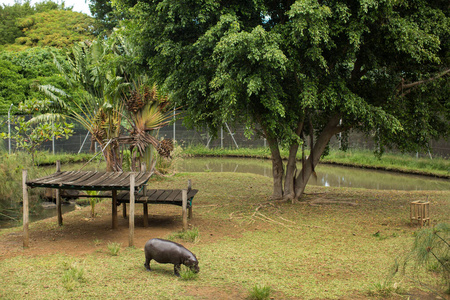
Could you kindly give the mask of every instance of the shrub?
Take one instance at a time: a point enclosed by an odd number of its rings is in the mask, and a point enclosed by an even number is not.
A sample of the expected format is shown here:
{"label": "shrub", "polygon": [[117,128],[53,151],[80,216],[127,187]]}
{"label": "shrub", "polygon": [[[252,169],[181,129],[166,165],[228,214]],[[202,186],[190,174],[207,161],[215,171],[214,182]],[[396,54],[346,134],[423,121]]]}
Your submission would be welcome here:
{"label": "shrub", "polygon": [[269,286],[262,286],[258,284],[257,284],[251,289],[249,299],[256,300],[261,300],[270,299],[271,289]]}
{"label": "shrub", "polygon": [[107,246],[108,252],[109,250],[110,255],[115,256],[117,256],[120,250],[121,244],[119,243],[109,243]]}
{"label": "shrub", "polygon": [[85,281],[84,276],[84,270],[80,265],[79,267],[76,263],[72,263],[65,271],[62,277],[62,282],[67,291],[73,291],[78,284]]}

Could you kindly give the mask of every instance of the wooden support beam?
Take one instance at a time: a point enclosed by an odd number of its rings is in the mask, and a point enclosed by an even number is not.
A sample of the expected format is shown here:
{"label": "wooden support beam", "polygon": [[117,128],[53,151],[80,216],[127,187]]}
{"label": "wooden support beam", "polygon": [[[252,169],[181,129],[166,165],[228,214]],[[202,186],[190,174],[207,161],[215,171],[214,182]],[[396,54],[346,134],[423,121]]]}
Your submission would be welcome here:
{"label": "wooden support beam", "polygon": [[187,215],[187,190],[185,189],[183,190],[182,191],[182,213],[183,225],[183,229],[185,232],[188,228]]}
{"label": "wooden support beam", "polygon": [[127,212],[126,203],[122,203],[123,207],[123,212],[122,210],[123,214],[123,215],[124,220],[127,216]]}
{"label": "wooden support beam", "polygon": [[112,229],[118,229],[118,222],[117,205],[117,190],[112,190]]}
{"label": "wooden support beam", "polygon": [[133,172],[130,177],[130,206],[129,227],[129,247],[135,246],[134,245],[134,223],[135,203],[135,175]]}
{"label": "wooden support beam", "polygon": [[[61,226],[63,225],[62,210],[62,206],[61,208],[62,203],[61,198],[61,191],[60,189],[56,189],[55,193],[57,212],[57,217],[58,225]],[[61,165],[59,160],[57,161],[56,162],[56,172],[61,172]]]}
{"label": "wooden support beam", "polygon": [[149,223],[148,222],[148,203],[144,202],[146,203],[143,203],[143,207],[144,227],[148,227]]}
{"label": "wooden support beam", "polygon": [[27,178],[27,170],[23,170],[22,178],[23,184],[23,247],[26,248],[29,246],[29,212],[28,193],[28,189],[26,184]]}
{"label": "wooden support beam", "polygon": [[57,221],[59,226],[62,226],[63,224],[62,213],[61,200],[61,196],[60,189],[56,189],[55,194],[56,194],[56,198],[57,216]]}
{"label": "wooden support beam", "polygon": [[[144,223],[144,227],[148,227],[148,204],[146,201],[144,204],[143,202],[143,207]],[[147,185],[146,183],[143,187],[143,196],[146,197],[147,195]],[[144,165],[146,164],[144,163],[143,163]]]}
{"label": "wooden support beam", "polygon": [[[193,215],[193,212],[192,201],[188,211],[188,218],[191,219]],[[190,179],[188,181],[188,193],[192,188],[192,183]]]}

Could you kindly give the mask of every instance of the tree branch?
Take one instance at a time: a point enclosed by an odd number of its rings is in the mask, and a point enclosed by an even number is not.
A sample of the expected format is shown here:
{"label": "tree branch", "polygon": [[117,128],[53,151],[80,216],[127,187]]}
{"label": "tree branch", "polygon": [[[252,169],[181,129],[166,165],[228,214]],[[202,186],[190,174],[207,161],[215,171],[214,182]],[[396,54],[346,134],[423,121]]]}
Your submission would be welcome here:
{"label": "tree branch", "polygon": [[440,78],[450,73],[450,68],[449,68],[435,76],[427,79],[405,84],[403,77],[401,81],[401,82],[396,88],[396,92],[397,96],[401,92],[400,97],[402,97],[410,93],[414,87],[416,87],[420,85],[425,84]]}

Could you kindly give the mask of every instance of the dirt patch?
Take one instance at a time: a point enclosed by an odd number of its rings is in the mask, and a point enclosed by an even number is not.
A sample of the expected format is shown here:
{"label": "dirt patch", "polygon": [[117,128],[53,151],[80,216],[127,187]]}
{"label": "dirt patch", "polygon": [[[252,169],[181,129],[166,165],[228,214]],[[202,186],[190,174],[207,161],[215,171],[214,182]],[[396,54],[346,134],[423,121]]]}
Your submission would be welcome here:
{"label": "dirt patch", "polygon": [[[129,219],[122,216],[122,205],[118,208],[119,221],[117,230],[112,230],[111,204],[108,200],[96,205],[97,217],[90,218],[90,207],[85,207],[79,210],[63,215],[63,226],[58,226],[56,217],[51,218],[31,224],[29,248],[23,250],[23,235],[21,229],[0,236],[0,260],[17,255],[24,255],[35,256],[59,253],[64,253],[77,256],[92,253],[111,242],[119,243],[125,247],[129,245]],[[149,227],[144,227],[142,208],[138,204],[135,219],[134,246],[141,249],[149,239],[157,237],[166,238],[171,234],[182,229],[181,209],[177,206],[161,205],[150,205],[149,210]],[[193,219],[189,220],[189,226],[199,228],[202,233],[202,242],[213,242],[227,234],[229,236],[230,229],[233,225],[206,219],[197,214]],[[233,230],[233,235],[239,236],[240,234],[237,230]]]}

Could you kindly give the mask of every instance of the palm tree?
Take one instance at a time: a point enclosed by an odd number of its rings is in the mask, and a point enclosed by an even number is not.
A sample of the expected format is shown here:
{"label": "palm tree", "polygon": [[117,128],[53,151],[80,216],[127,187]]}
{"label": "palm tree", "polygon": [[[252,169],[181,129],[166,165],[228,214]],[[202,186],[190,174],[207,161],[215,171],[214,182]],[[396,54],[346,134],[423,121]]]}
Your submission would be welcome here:
{"label": "palm tree", "polygon": [[[132,170],[138,160],[146,162],[149,167],[152,160],[153,147],[165,155],[170,154],[172,147],[171,141],[159,142],[155,137],[157,130],[169,123],[170,116],[166,111],[169,104],[168,97],[160,93],[156,85],[149,85],[145,83],[131,84],[126,81],[124,77],[139,77],[140,81],[147,82],[146,77],[131,75],[132,68],[126,68],[125,64],[132,51],[123,40],[116,36],[107,42],[100,40],[80,42],[74,45],[67,54],[67,62],[60,62],[55,57],[54,61],[67,83],[77,91],[73,97],[51,86],[40,86],[40,90],[62,107],[66,104],[63,99],[71,101],[76,105],[77,109],[69,114],[89,131],[93,138],[92,142],[98,142],[107,163],[107,171],[122,171],[122,162],[119,153],[121,142],[130,144],[132,155]],[[121,136],[122,123],[124,115],[130,126],[129,132],[130,136]],[[124,89],[129,86],[129,91],[125,93]]]}
{"label": "palm tree", "polygon": [[121,164],[118,158],[119,147],[115,139],[119,137],[122,118],[122,113],[123,106],[120,96],[123,90],[128,84],[120,74],[119,67],[112,48],[103,40],[96,40],[92,42],[86,41],[75,44],[70,50],[67,55],[67,63],[61,62],[56,59],[54,61],[60,71],[64,76],[67,82],[71,87],[78,88],[78,92],[72,100],[79,110],[71,112],[70,116],[83,125],[91,134],[93,138],[91,143],[98,142],[101,148],[107,164],[107,171],[116,171],[121,170]]}
{"label": "palm tree", "polygon": [[124,103],[127,109],[127,114],[131,128],[128,137],[124,137],[123,140],[130,144],[130,149],[132,156],[132,169],[135,169],[137,161],[145,162],[147,166],[151,166],[153,155],[153,149],[158,150],[163,155],[168,155],[173,148],[171,142],[163,141],[161,142],[155,137],[158,130],[166,125],[170,122],[171,116],[167,110],[169,103],[168,96],[162,95],[155,84],[151,86],[144,84],[134,84],[134,87],[130,90],[129,94],[124,96]]}

